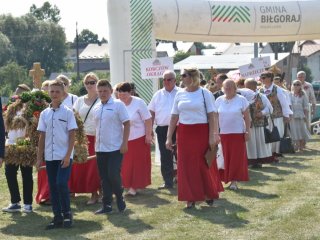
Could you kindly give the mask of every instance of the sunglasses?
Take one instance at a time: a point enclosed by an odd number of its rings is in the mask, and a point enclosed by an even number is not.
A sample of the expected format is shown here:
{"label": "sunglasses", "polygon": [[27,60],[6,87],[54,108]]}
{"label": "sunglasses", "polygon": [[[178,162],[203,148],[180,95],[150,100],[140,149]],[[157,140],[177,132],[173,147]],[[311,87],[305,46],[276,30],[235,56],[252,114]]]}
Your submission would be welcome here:
{"label": "sunglasses", "polygon": [[292,84],[295,86],[301,86],[301,84]]}
{"label": "sunglasses", "polygon": [[95,85],[96,83],[96,81],[89,81],[84,83],[86,84],[84,85]]}
{"label": "sunglasses", "polygon": [[184,78],[188,77],[190,75],[186,74],[181,74],[181,77]]}

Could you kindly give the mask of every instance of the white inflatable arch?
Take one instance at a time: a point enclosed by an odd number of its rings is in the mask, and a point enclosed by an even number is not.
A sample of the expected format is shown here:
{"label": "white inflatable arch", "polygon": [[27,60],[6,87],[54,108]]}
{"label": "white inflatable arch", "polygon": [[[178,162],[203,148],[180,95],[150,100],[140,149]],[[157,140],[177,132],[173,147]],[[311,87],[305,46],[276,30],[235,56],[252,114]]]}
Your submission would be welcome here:
{"label": "white inflatable arch", "polygon": [[301,0],[255,1],[249,0],[245,1],[195,0],[108,0],[108,13],[110,53],[111,81],[113,85],[123,81],[132,81],[136,84],[139,93],[148,103],[157,87],[157,82],[150,80],[141,80],[140,67],[140,59],[156,57],[156,50],[155,39],[177,40],[201,42],[207,41],[216,42],[277,42],[303,40],[320,39],[320,4],[318,0]]}

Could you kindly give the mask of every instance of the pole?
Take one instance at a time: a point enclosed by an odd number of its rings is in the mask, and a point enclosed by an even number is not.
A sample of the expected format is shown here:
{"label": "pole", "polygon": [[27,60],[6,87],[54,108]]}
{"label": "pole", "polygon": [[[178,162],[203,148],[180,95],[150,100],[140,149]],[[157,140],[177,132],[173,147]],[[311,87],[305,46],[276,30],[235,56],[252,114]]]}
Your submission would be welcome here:
{"label": "pole", "polygon": [[78,30],[77,25],[78,25],[76,21],[76,52],[77,68],[77,80],[80,81],[80,74],[79,70],[80,72],[79,65],[79,45]]}
{"label": "pole", "polygon": [[258,43],[254,43],[254,58],[258,58]]}

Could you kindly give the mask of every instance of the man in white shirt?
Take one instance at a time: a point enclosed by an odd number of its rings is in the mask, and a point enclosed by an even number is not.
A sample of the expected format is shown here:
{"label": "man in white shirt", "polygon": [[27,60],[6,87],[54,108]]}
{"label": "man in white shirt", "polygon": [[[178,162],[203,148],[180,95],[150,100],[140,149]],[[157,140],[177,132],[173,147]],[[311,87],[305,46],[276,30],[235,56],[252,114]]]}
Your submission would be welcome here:
{"label": "man in white shirt", "polygon": [[[152,116],[152,123],[155,123],[157,125],[156,130],[158,142],[160,153],[161,169],[161,173],[164,181],[163,185],[158,188],[161,189],[169,189],[173,188],[174,169],[173,164],[173,154],[170,150],[166,149],[165,143],[167,138],[167,134],[168,128],[170,121],[171,115],[171,111],[173,104],[175,96],[179,89],[176,85],[176,75],[174,71],[168,70],[163,73],[163,85],[164,87],[156,92],[148,106],[148,108]],[[175,145],[175,132],[173,135],[173,142]]]}
{"label": "man in white shirt", "polygon": [[120,100],[114,99],[111,96],[113,90],[111,84],[106,80],[99,80],[97,84],[97,91],[101,102],[94,107],[93,112],[96,129],[96,139],[95,148],[99,173],[102,183],[103,193],[102,208],[96,211],[95,214],[103,214],[112,212],[112,195],[115,194],[119,212],[123,212],[126,208],[126,204],[123,198],[123,191],[120,172],[121,172],[121,166],[123,155],[128,151],[128,141],[130,130],[130,122],[128,113],[124,104]]}

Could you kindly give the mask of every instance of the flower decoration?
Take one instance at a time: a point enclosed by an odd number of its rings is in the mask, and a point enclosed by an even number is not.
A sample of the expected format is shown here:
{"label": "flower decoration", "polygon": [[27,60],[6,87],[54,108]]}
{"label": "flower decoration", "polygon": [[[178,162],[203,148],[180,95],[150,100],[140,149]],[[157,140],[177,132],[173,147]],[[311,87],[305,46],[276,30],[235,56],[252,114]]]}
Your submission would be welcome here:
{"label": "flower decoration", "polygon": [[26,103],[26,106],[25,113],[28,118],[36,117],[37,115],[37,119],[39,116],[41,111],[48,107],[48,105],[51,101],[51,100],[47,93],[42,91],[36,91],[32,92],[26,92],[22,93],[21,98],[22,103]]}

